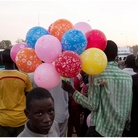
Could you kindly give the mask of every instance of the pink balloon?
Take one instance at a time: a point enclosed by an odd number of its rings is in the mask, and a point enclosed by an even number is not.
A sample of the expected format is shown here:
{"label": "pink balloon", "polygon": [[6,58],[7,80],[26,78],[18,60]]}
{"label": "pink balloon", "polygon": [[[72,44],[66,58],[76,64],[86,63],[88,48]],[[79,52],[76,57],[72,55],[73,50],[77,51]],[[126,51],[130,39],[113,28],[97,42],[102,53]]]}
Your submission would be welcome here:
{"label": "pink balloon", "polygon": [[55,61],[55,60],[62,51],[62,46],[60,42],[55,36],[49,35],[45,35],[41,37],[37,40],[37,41],[35,45],[35,51],[37,55],[41,60],[45,62],[50,63],[54,61]]}
{"label": "pink balloon", "polygon": [[61,79],[61,78],[60,74],[56,71],[55,66],[51,63],[44,63],[40,65],[39,65],[34,72],[34,80],[37,85],[38,86],[49,90],[50,89],[54,88],[55,87],[60,83]]}
{"label": "pink balloon", "polygon": [[19,51],[23,48],[27,48],[28,46],[26,43],[22,42],[20,43],[18,43],[12,46],[10,54],[12,60],[15,62],[16,56]]}
{"label": "pink balloon", "polygon": [[91,30],[92,30],[92,28],[88,23],[84,22],[79,22],[75,24],[74,27],[74,28],[79,30],[83,32],[85,34]]}
{"label": "pink balloon", "polygon": [[87,116],[86,123],[89,128],[90,126],[91,113]]}

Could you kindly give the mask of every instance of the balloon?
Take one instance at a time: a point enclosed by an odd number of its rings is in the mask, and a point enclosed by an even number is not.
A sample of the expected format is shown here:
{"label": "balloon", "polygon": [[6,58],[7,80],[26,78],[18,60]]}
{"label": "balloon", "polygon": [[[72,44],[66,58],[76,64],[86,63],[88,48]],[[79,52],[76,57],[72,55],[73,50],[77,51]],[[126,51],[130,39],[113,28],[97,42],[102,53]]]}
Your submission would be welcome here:
{"label": "balloon", "polygon": [[79,72],[80,74],[81,68],[81,60],[78,54],[72,51],[64,51],[64,53],[63,51],[55,61],[55,65],[57,72],[59,72],[60,73],[62,77],[70,78],[75,77]]}
{"label": "balloon", "polygon": [[15,59],[18,52],[23,48],[27,48],[28,46],[26,43],[22,42],[20,43],[18,43],[12,46],[10,54],[12,60],[15,62]]}
{"label": "balloon", "polygon": [[105,35],[102,31],[95,29],[92,30],[86,33],[86,36],[88,41],[86,49],[91,48],[95,48],[93,47],[98,48],[100,49],[103,50],[105,49],[107,44],[107,40]]}
{"label": "balloon", "polygon": [[90,127],[91,114],[91,112],[87,117],[86,122],[87,126]]}
{"label": "balloon", "polygon": [[75,24],[74,27],[74,28],[79,30],[83,32],[85,34],[89,31],[93,30],[92,29],[92,28],[88,23],[84,22],[79,22]]}
{"label": "balloon", "polygon": [[90,48],[86,50],[80,55],[80,56],[82,63],[82,70],[86,73],[91,75],[95,75],[99,74],[106,68],[107,62],[107,58],[104,52],[101,50],[97,48]]}
{"label": "balloon", "polygon": [[70,29],[74,28],[73,27],[73,24],[69,21],[65,19],[59,19],[55,21],[52,25],[50,29],[50,34],[56,37],[61,41],[63,34]]}
{"label": "balloon", "polygon": [[19,69],[24,72],[29,73],[34,72],[37,67],[41,64],[43,63],[41,61],[36,54],[34,49],[30,48],[24,48],[22,49],[17,53],[16,58],[16,64]]}
{"label": "balloon", "polygon": [[50,24],[48,28],[48,32],[50,33],[50,30],[53,23],[51,24]]}
{"label": "balloon", "polygon": [[62,51],[62,47],[60,42],[55,36],[49,35],[45,35],[41,37],[37,40],[37,41],[35,45],[35,51],[37,55],[41,60],[45,62],[50,63],[54,61],[55,61],[55,60]]}
{"label": "balloon", "polygon": [[35,47],[35,44],[38,39],[39,38],[44,35],[46,35],[50,33],[44,28],[40,26],[36,26],[34,27],[33,27],[27,32],[26,37],[26,42],[28,45],[28,47],[33,48]]}
{"label": "balloon", "polygon": [[37,86],[42,87],[49,90],[50,89],[54,88],[55,87],[59,84],[61,80],[61,76],[60,75],[56,70],[54,65],[50,63],[44,63],[40,65],[36,68],[36,69],[34,73],[34,80],[37,85]]}
{"label": "balloon", "polygon": [[87,44],[87,39],[85,35],[86,34],[84,34],[79,30],[73,29],[71,29],[67,31],[63,36],[61,42],[63,51],[68,50],[76,52],[77,54],[81,54],[86,48]]}

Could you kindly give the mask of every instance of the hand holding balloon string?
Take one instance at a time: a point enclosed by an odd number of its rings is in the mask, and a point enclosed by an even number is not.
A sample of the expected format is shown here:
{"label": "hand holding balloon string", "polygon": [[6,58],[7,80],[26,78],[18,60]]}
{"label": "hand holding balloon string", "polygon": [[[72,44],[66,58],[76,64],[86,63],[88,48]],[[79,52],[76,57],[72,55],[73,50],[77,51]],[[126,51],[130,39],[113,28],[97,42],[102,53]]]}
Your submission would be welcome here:
{"label": "hand holding balloon string", "polygon": [[75,93],[75,88],[72,88],[74,87],[70,84],[71,83],[63,80],[62,81],[62,88],[69,93],[73,95],[74,91]]}

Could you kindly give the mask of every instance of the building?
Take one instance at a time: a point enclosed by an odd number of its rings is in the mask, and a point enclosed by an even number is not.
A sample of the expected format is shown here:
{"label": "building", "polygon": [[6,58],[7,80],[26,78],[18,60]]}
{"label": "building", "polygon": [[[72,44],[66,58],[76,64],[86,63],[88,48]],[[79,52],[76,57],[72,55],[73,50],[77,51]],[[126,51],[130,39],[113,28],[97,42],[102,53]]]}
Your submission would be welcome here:
{"label": "building", "polygon": [[125,46],[126,47],[118,47],[118,58],[121,58],[122,60],[126,58],[128,55],[133,54],[133,48]]}

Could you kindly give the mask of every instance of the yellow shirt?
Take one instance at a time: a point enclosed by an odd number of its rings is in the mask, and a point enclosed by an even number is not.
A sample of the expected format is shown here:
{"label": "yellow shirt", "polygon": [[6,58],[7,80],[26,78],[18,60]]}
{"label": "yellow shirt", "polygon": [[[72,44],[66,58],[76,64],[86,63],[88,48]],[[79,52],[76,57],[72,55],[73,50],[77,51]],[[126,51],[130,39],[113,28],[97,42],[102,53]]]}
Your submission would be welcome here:
{"label": "yellow shirt", "polygon": [[19,71],[15,70],[4,70],[0,72],[0,124],[1,126],[18,127],[24,125],[27,120],[26,116],[25,116],[24,112],[26,101],[26,99],[25,92],[29,92],[32,88],[32,85],[30,80],[28,76],[25,74]]}

